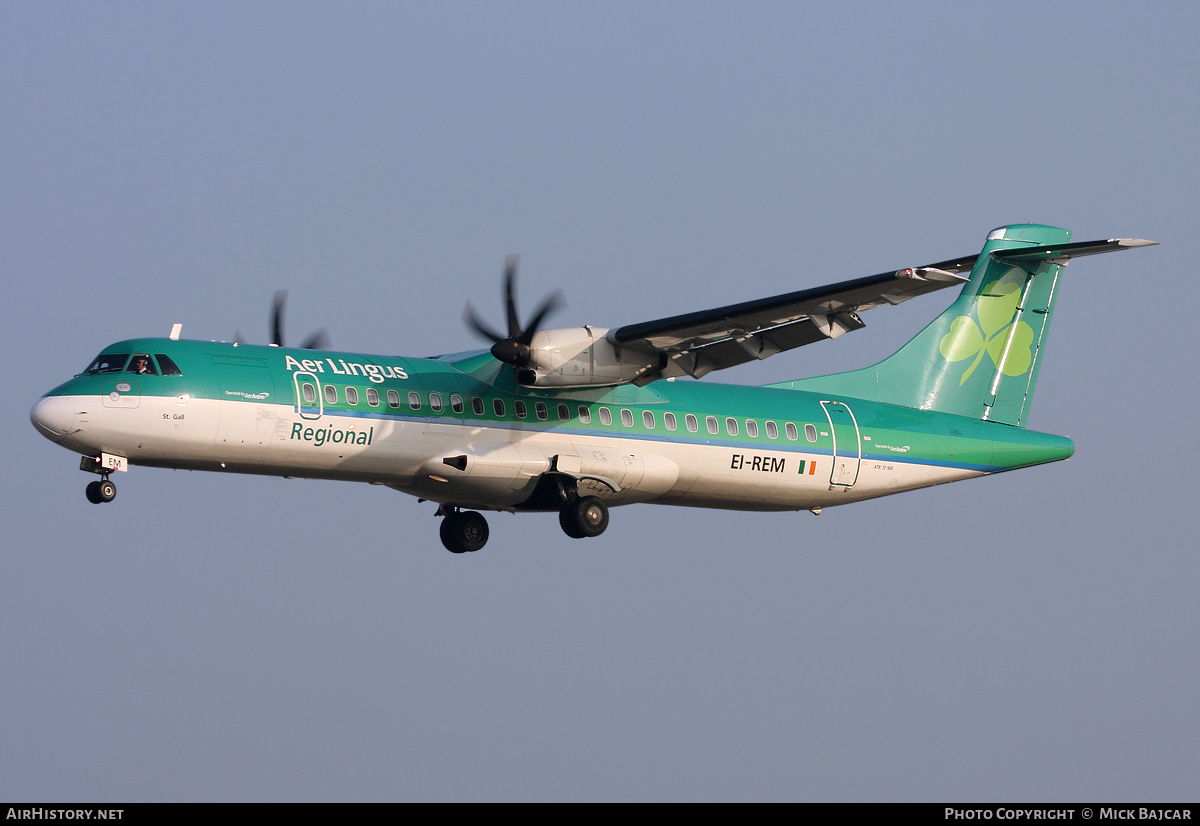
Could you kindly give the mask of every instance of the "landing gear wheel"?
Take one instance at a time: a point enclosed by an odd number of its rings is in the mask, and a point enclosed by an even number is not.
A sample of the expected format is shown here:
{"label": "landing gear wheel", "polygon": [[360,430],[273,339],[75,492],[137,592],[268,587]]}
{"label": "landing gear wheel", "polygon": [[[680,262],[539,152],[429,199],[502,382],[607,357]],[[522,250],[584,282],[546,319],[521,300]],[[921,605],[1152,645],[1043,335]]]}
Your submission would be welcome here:
{"label": "landing gear wheel", "polygon": [[566,504],[560,512],[560,525],[566,534],[573,538],[583,538],[600,536],[605,530],[609,522],[608,508],[600,498],[593,496],[588,496]]}
{"label": "landing gear wheel", "polygon": [[440,527],[440,537],[444,546],[453,553],[475,552],[483,548],[489,537],[489,529],[485,518],[477,512],[469,511],[467,512],[453,512],[445,516]]}
{"label": "landing gear wheel", "polygon": [[99,493],[100,482],[94,481],[86,485],[85,494],[88,501],[94,504],[99,504],[103,502]]}
{"label": "landing gear wheel", "polygon": [[97,494],[101,502],[105,503],[110,502],[115,498],[117,491],[115,484],[107,479],[105,479],[98,483]]}
{"label": "landing gear wheel", "polygon": [[458,547],[455,538],[455,522],[457,518],[457,513],[451,513],[444,517],[441,522],[439,532],[442,543],[446,549],[453,553],[464,553],[466,549]]}
{"label": "landing gear wheel", "polygon": [[579,539],[585,538],[585,535],[576,524],[573,509],[573,503],[569,503],[562,508],[559,513],[559,522],[562,529],[570,538]]}

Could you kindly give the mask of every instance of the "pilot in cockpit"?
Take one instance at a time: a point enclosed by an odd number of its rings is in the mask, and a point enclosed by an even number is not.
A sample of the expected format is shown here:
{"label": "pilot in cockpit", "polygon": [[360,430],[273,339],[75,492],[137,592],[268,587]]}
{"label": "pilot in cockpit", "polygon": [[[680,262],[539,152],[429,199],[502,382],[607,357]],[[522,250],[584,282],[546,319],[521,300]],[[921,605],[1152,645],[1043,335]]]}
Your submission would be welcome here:
{"label": "pilot in cockpit", "polygon": [[133,357],[127,370],[127,372],[144,375],[156,375],[157,371],[147,355],[138,354]]}

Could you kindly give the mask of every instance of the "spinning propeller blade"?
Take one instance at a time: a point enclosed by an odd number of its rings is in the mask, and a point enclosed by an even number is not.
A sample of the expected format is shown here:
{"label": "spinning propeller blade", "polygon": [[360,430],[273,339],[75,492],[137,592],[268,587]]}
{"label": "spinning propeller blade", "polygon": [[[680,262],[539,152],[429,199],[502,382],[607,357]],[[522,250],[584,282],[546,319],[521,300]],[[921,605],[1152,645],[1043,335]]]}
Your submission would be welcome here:
{"label": "spinning propeller blade", "polygon": [[527,366],[531,357],[530,343],[546,317],[566,305],[561,289],[551,294],[541,304],[526,327],[522,328],[516,305],[516,276],[519,256],[511,255],[506,260],[503,281],[503,294],[507,326],[507,335],[502,335],[479,317],[469,303],[465,307],[464,320],[468,326],[485,338],[493,342],[491,353],[498,360],[517,368]]}

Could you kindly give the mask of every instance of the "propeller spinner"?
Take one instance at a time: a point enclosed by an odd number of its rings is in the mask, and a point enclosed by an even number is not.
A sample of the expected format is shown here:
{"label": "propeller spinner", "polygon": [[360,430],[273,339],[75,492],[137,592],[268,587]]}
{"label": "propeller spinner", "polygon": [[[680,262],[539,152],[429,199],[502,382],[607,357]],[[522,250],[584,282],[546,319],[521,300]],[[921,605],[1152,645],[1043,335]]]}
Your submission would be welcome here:
{"label": "propeller spinner", "polygon": [[502,335],[480,318],[468,302],[464,312],[464,320],[472,329],[493,342],[491,353],[497,360],[520,369],[530,363],[532,353],[530,345],[542,322],[549,314],[565,306],[565,299],[561,290],[554,292],[543,301],[526,327],[522,328],[516,306],[516,289],[515,285],[518,256],[512,255],[506,259],[504,275],[504,295],[508,335]]}

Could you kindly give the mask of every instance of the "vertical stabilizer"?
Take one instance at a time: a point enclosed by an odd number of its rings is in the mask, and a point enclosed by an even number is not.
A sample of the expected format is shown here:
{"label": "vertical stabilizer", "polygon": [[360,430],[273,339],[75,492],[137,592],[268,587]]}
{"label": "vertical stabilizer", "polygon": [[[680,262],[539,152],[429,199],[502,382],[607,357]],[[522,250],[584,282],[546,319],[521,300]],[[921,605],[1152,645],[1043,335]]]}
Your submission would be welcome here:
{"label": "vertical stabilizer", "polygon": [[991,231],[966,285],[956,302],[895,354],[872,367],[856,371],[790,382],[777,386],[863,398],[920,409],[934,410],[1018,426],[1025,425],[1053,312],[1062,268],[1071,256],[1124,248],[1120,241],[1092,242],[1105,248],[1070,243],[1070,231],[1036,224],[1017,224]]}

